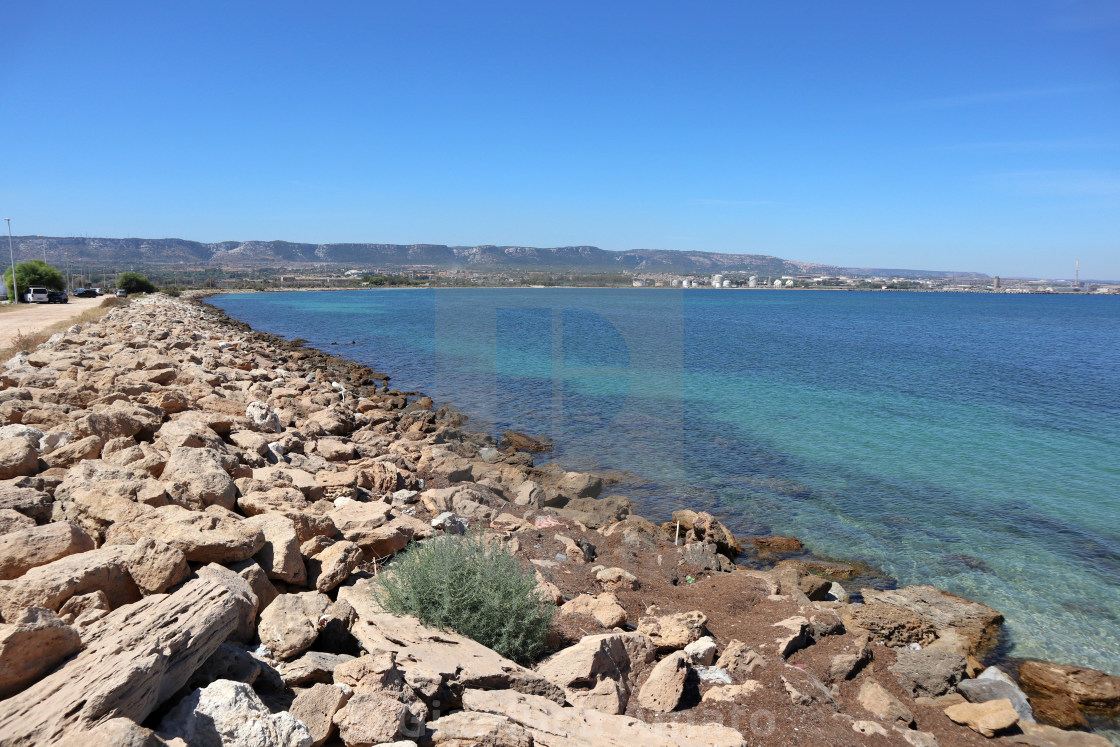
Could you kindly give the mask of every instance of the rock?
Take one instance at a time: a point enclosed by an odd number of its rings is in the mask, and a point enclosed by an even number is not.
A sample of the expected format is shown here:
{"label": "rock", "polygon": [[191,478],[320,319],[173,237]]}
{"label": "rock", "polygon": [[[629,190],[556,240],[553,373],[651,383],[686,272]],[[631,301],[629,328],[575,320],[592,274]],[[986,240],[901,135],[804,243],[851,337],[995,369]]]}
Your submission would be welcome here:
{"label": "rock", "polygon": [[735,568],[735,563],[726,556],[718,552],[716,545],[705,542],[689,542],[680,549],[681,563],[695,565],[701,569],[722,572],[732,572]]}
{"label": "rock", "polygon": [[604,568],[596,573],[596,578],[604,590],[612,592],[623,590],[637,590],[640,585],[638,578],[632,574],[620,568]]}
{"label": "rock", "polygon": [[935,697],[951,691],[964,676],[966,665],[964,656],[947,651],[899,649],[896,654],[896,663],[888,667],[902,685],[916,697],[922,696]]}
{"label": "rock", "polygon": [[733,534],[719,521],[707,512],[695,512],[687,510],[673,511],[674,532],[676,522],[680,523],[681,530],[689,532],[698,540],[715,544],[719,552],[731,558],[735,557],[742,552],[740,544]]}
{"label": "rock", "polygon": [[344,538],[360,545],[365,541],[371,538],[373,531],[385,524],[388,520],[391,509],[391,505],[380,501],[372,502],[363,502],[351,501],[327,513]]}
{"label": "rock", "polygon": [[190,562],[206,563],[211,562],[226,563],[244,560],[253,556],[264,546],[265,538],[260,529],[247,523],[232,513],[225,514],[191,511],[176,505],[168,505],[144,513],[132,520],[114,525],[106,533],[106,544],[131,544],[144,536],[159,539],[182,551]]}
{"label": "rock", "polygon": [[57,612],[66,601],[73,596],[101,590],[105,593],[109,603],[114,608],[139,600],[142,596],[127,570],[127,560],[131,547],[107,547],[65,557],[32,569],[15,580],[0,582],[0,613],[5,621],[16,619],[24,608],[41,607]]}
{"label": "rock", "polygon": [[965,725],[984,736],[991,737],[1002,731],[1009,729],[1018,723],[1019,717],[1009,699],[1002,699],[980,703],[964,703],[951,706],[945,710],[945,714],[956,723]]}
{"label": "rock", "polygon": [[268,607],[279,594],[277,590],[269,580],[263,568],[252,559],[248,559],[229,564],[227,567],[248,583],[253,593],[258,598],[258,614]]}
{"label": "rock", "polygon": [[232,510],[235,506],[237,491],[233,481],[223,467],[218,452],[208,448],[177,447],[172,451],[162,475],[161,480],[174,500],[186,507],[200,510],[210,505],[216,505]]}
{"label": "rock", "polygon": [[626,612],[615,595],[608,593],[603,593],[596,596],[582,594],[561,606],[558,611],[561,614],[583,614],[593,617],[606,628],[615,628],[625,625],[627,618]]}
{"label": "rock", "polygon": [[914,747],[940,747],[940,742],[934,734],[927,732],[908,730],[900,730],[896,728],[896,732],[901,731],[902,737],[906,742]]}
{"label": "rock", "polygon": [[0,481],[16,477],[36,474],[38,470],[39,453],[35,447],[24,438],[16,437],[0,439]]}
{"label": "rock", "polygon": [[315,442],[316,452],[329,462],[337,462],[348,461],[356,458],[357,454],[356,450],[353,444],[336,439],[326,438],[322,438]]}
{"label": "rock", "polygon": [[[976,654],[990,647],[998,638],[1003,621],[1003,614],[982,604],[968,600],[930,586],[909,586],[901,589],[880,591],[869,589],[863,589],[864,600],[869,604],[878,603],[909,611],[917,615],[923,626],[935,632],[939,638],[951,632],[957,635],[967,649],[957,651],[962,654]],[[916,641],[924,645],[925,641]]]}
{"label": "rock", "polygon": [[277,670],[286,687],[295,687],[318,683],[330,683],[335,681],[334,675],[337,668],[347,662],[356,660],[354,656],[343,654],[334,654],[317,651],[308,651],[290,661],[278,663]]}
{"label": "rock", "polygon": [[22,692],[0,702],[0,732],[10,744],[54,744],[89,731],[96,724],[115,715],[139,723],[179,689],[235,629],[245,612],[254,609],[256,601],[213,578],[199,578],[189,582],[173,594],[152,596],[112,612],[91,625],[84,636],[86,648],[63,666]]}
{"label": "rock", "polygon": [[777,622],[772,626],[784,629],[787,633],[776,640],[778,654],[785,658],[806,647],[812,643],[809,620],[800,616],[796,616]]}
{"label": "rock", "polygon": [[53,501],[51,495],[43,491],[27,487],[9,484],[0,484],[0,509],[12,510],[30,518],[39,523],[50,521]]}
{"label": "rock", "polygon": [[1021,722],[1033,723],[1035,721],[1031,707],[1025,694],[1011,678],[996,667],[988,667],[975,679],[966,679],[957,684],[957,689],[969,702],[978,703],[1007,698],[1010,701],[1018,714]]}
{"label": "rock", "polygon": [[467,689],[462,695],[463,707],[468,712],[487,713],[505,718],[529,731],[533,738],[533,744],[542,747],[688,747],[746,747],[746,742],[736,730],[716,724],[648,723],[623,715],[611,715],[588,709],[564,708],[544,698],[510,691]]}
{"label": "rock", "polygon": [[537,438],[521,432],[510,430],[503,432],[502,441],[507,443],[514,449],[532,452],[537,452],[546,451],[552,448],[552,444],[545,439]]}
{"label": "rock", "polygon": [[716,668],[724,670],[734,679],[747,680],[755,669],[765,663],[764,658],[745,644],[737,640],[731,640],[716,663]]}
{"label": "rock", "polygon": [[664,659],[655,666],[639,692],[638,701],[642,707],[659,712],[670,712],[680,707],[685,696],[686,685],[692,672],[687,655],[682,651],[677,651]]}
{"label": "rock", "polygon": [[858,733],[866,735],[889,736],[889,732],[880,724],[874,721],[860,720],[852,721],[852,729]]}
{"label": "rock", "polygon": [[307,570],[303,557],[300,552],[300,545],[294,525],[291,520],[280,514],[267,513],[246,518],[242,523],[256,528],[263,534],[265,541],[260,550],[253,556],[270,578],[301,586],[307,584]]}
{"label": "rock", "polygon": [[912,712],[898,699],[874,680],[867,679],[862,685],[858,694],[858,701],[863,708],[877,718],[890,723],[897,723],[908,728],[913,723],[914,719]]}
{"label": "rock", "polygon": [[494,714],[467,712],[458,712],[447,715],[427,724],[427,729],[421,742],[425,745],[445,745],[452,747],[532,747],[534,743],[531,733],[523,727],[514,723],[504,716]]}
{"label": "rock", "polygon": [[33,607],[25,610],[8,624],[0,625],[0,698],[5,698],[20,691],[39,679],[61,661],[82,647],[78,632],[62,622],[57,615],[46,609]]}
{"label": "rock", "polygon": [[702,702],[735,702],[764,689],[762,683],[754,680],[748,680],[740,685],[720,685],[712,688],[705,692],[702,698]]}
{"label": "rock", "polygon": [[853,678],[872,658],[872,653],[866,634],[862,638],[856,638],[855,652],[838,654],[832,657],[829,667],[828,679],[830,683],[835,683]]}
{"label": "rock", "polygon": [[291,715],[306,726],[310,734],[312,747],[320,747],[331,735],[335,729],[333,719],[336,712],[344,706],[350,696],[341,688],[331,684],[320,683],[298,693],[290,708]]}
{"label": "rock", "polygon": [[[58,614],[61,620],[69,625],[73,625],[77,618],[92,610],[107,612],[111,609],[104,591],[98,590],[90,593],[72,596],[60,608]],[[88,620],[90,616],[85,616],[84,620]]]}
{"label": "rock", "polygon": [[604,483],[600,477],[588,473],[566,472],[557,483],[557,489],[564,495],[579,498],[595,498],[600,495]]}
{"label": "rock", "polygon": [[280,433],[283,429],[279,417],[265,402],[255,401],[250,403],[246,408],[245,415],[254,430],[269,433]]}
{"label": "rock", "polygon": [[238,598],[249,599],[254,604],[247,606],[239,607],[240,616],[234,630],[230,635],[230,639],[242,642],[246,642],[256,637],[256,620],[259,604],[248,582],[235,572],[217,564],[209,564],[198,569],[196,575],[201,579],[210,580],[226,587]]}
{"label": "rock", "polygon": [[936,635],[930,624],[913,610],[882,603],[868,602],[861,605],[852,605],[845,608],[841,614],[845,627],[865,630],[874,638],[892,646],[904,646],[914,643],[925,645],[935,640]]}
{"label": "rock", "polygon": [[349,747],[364,747],[393,741],[407,726],[408,709],[401,702],[376,692],[360,692],[351,697],[344,707],[335,713],[333,720],[338,727],[342,741]]}
{"label": "rock", "polygon": [[127,558],[128,572],[142,593],[146,595],[163,593],[173,586],[185,580],[191,573],[184,553],[160,540],[145,537],[139,540],[132,548]]}
{"label": "rock", "polygon": [[613,633],[601,635],[586,636],[572,646],[558,652],[537,667],[537,673],[564,690],[568,702],[577,707],[593,709],[604,713],[617,714],[625,712],[630,693],[629,676],[631,665],[623,634]]}
{"label": "rock", "polygon": [[839,707],[831,692],[810,672],[804,669],[787,665],[781,679],[786,691],[794,705],[803,706],[818,704],[830,705],[834,710],[839,711]]}
{"label": "rock", "polygon": [[639,619],[638,630],[648,635],[660,651],[672,651],[679,650],[703,636],[707,618],[701,611],[695,611],[659,616],[647,616]]}
{"label": "rock", "polygon": [[1023,733],[1023,739],[1011,734],[1004,739],[1017,744],[1026,744],[1036,747],[1043,745],[1047,747],[1111,747],[1115,744],[1102,736],[1076,731],[1067,731],[1051,726],[1026,722],[1021,722],[1019,726]]}
{"label": "rock", "polygon": [[714,639],[710,636],[705,636],[689,644],[683,649],[691,664],[693,665],[708,666],[712,665],[715,660],[717,649]]}
{"label": "rock", "polygon": [[257,681],[266,665],[242,648],[229,644],[222,644],[218,649],[188,680],[186,688],[190,691],[205,687],[218,680],[229,680],[252,685]]}
{"label": "rock", "polygon": [[362,548],[356,544],[348,541],[341,541],[330,545],[308,560],[308,582],[319,591],[325,593],[335,588],[346,580],[363,559]]}
{"label": "rock", "polygon": [[0,508],[0,535],[6,534],[16,531],[36,526],[35,520],[12,509],[8,508]]}
{"label": "rock", "polygon": [[444,511],[431,521],[431,526],[448,534],[465,534],[468,528],[466,523],[452,512]]}
{"label": "rock", "polygon": [[284,745],[288,747],[311,747],[312,739],[307,727],[287,712],[272,714],[248,684],[226,680],[218,680],[184,698],[161,721],[157,732],[166,739],[180,738],[193,747],[263,747],[267,745]]}
{"label": "rock", "polygon": [[1089,729],[1089,724],[1087,718],[1072,699],[1066,696],[1051,696],[1033,695],[1029,700],[1032,709],[1032,713],[1038,722],[1062,729]]}
{"label": "rock", "polygon": [[1088,668],[1034,660],[1028,660],[1019,667],[1019,679],[1023,686],[1029,690],[1052,696],[1066,696],[1082,707],[1109,712],[1120,710],[1120,678],[1108,675],[1102,672]]}
{"label": "rock", "polygon": [[61,447],[45,455],[43,459],[49,468],[67,468],[83,460],[99,458],[104,442],[98,437],[92,435]]}
{"label": "rock", "polygon": [[266,646],[272,654],[281,659],[291,659],[311,646],[320,633],[319,619],[326,611],[331,599],[316,591],[281,595],[261,613],[258,631],[262,644]]}
{"label": "rock", "polygon": [[32,526],[0,536],[0,580],[7,580],[19,577],[32,568],[44,565],[67,556],[95,549],[94,540],[84,531],[70,522],[61,521],[39,526]]}

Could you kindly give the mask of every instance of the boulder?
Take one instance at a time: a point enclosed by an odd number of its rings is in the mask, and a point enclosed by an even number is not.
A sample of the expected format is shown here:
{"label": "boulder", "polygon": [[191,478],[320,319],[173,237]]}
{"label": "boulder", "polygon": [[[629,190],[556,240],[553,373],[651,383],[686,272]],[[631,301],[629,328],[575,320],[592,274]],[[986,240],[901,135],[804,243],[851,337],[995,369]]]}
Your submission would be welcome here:
{"label": "boulder", "polygon": [[13,484],[9,483],[0,484],[0,509],[12,510],[30,518],[39,523],[43,523],[49,521],[51,517],[53,500],[51,495],[38,489]]}
{"label": "boulder", "polygon": [[732,640],[728,644],[723,653],[718,659],[715,666],[719,669],[725,670],[733,679],[748,680],[755,669],[765,663],[765,659],[757,652],[750,648],[743,642],[736,640]]}
{"label": "boulder", "polygon": [[716,545],[718,552],[729,557],[733,558],[742,552],[740,544],[733,534],[722,523],[707,512],[695,512],[688,510],[679,510],[672,513],[674,533],[678,522],[682,533],[691,532],[695,539],[702,542],[710,542]]}
{"label": "boulder", "polygon": [[1051,696],[1062,696],[1070,699],[1081,707],[1108,712],[1120,711],[1120,679],[1090,668],[1057,664],[1029,659],[1021,665],[1019,671],[1020,682],[1029,690]]}
{"label": "boulder", "polygon": [[338,726],[341,739],[349,747],[363,747],[391,742],[407,728],[408,709],[399,701],[377,692],[359,692],[349,699],[344,707],[334,714],[334,723]]}
{"label": "boulder", "polygon": [[330,683],[335,681],[335,671],[339,666],[356,658],[346,654],[334,654],[317,651],[308,651],[289,661],[279,663],[276,668],[286,687],[295,687],[308,685],[316,683]]}
{"label": "boulder", "polygon": [[35,520],[10,508],[0,508],[0,535],[36,526]]}
{"label": "boulder", "polygon": [[218,680],[186,697],[165,715],[158,728],[159,735],[166,739],[180,738],[193,747],[262,747],[266,745],[283,745],[287,747],[311,747],[313,741],[307,727],[287,712],[272,714],[248,684],[227,680]]}
{"label": "boulder", "polygon": [[210,505],[216,505],[232,510],[235,506],[237,491],[233,481],[225,470],[217,451],[207,448],[178,447],[174,449],[160,478],[175,501],[189,508],[202,509]]}
{"label": "boulder", "polygon": [[706,691],[702,698],[702,702],[737,702],[764,689],[762,683],[754,680],[748,680],[738,685],[722,685],[713,687]]}
{"label": "boulder", "polygon": [[326,593],[334,589],[347,579],[363,560],[362,548],[356,544],[348,541],[339,541],[328,546],[308,560],[308,583],[321,592]]}
{"label": "boulder", "polygon": [[5,698],[23,689],[46,674],[61,661],[82,647],[78,632],[62,622],[57,615],[46,609],[33,607],[25,610],[8,624],[0,625],[0,698]]}
{"label": "boulder", "polygon": [[0,580],[7,580],[19,577],[32,568],[41,566],[67,556],[95,549],[95,541],[84,531],[66,520],[39,526],[32,526],[9,533],[0,536]]}
{"label": "boulder", "polygon": [[385,524],[388,520],[392,505],[380,501],[374,502],[366,502],[350,501],[329,512],[328,515],[344,538],[358,544],[372,538],[373,531]]}
{"label": "boulder", "polygon": [[281,659],[290,659],[309,648],[320,634],[320,618],[326,611],[331,599],[316,591],[302,593],[281,595],[261,613],[258,631],[261,642],[272,654]]}
{"label": "boulder", "polygon": [[813,641],[809,620],[801,616],[795,616],[776,623],[772,626],[783,629],[783,634],[775,641],[780,657],[787,658],[796,652],[810,645]]}
{"label": "boulder", "polygon": [[839,711],[839,706],[832,692],[808,670],[786,665],[781,681],[792,703],[797,706],[808,706],[819,704],[830,706],[834,711]]}
{"label": "boulder", "polygon": [[882,604],[911,612],[916,615],[924,627],[935,632],[938,637],[944,637],[951,632],[963,640],[961,654],[967,655],[982,652],[997,641],[1003,622],[1003,615],[992,608],[929,586],[910,586],[894,590],[884,590],[862,589],[865,602]]}
{"label": "boulder", "polygon": [[956,723],[965,725],[986,737],[994,737],[998,733],[1009,729],[1017,724],[1019,720],[1018,714],[1009,699],[1002,699],[980,703],[962,703],[951,706],[945,709],[945,714]]}
{"label": "boulder", "polygon": [[613,633],[601,635],[586,636],[572,646],[558,652],[537,667],[537,672],[564,690],[568,702],[577,707],[593,709],[605,713],[616,714],[625,713],[630,693],[629,676],[631,665],[623,634]]}
{"label": "boulder", "polygon": [[279,417],[265,402],[255,401],[248,404],[245,411],[245,416],[254,430],[269,433],[280,433],[283,429]]}
{"label": "boulder", "polygon": [[596,572],[596,579],[605,591],[614,592],[622,590],[637,590],[640,585],[638,578],[624,569],[618,568],[605,568]]}
{"label": "boulder", "polygon": [[1023,738],[1012,735],[1005,738],[1015,743],[1041,747],[1113,747],[1114,743],[1102,736],[1078,731],[1068,731],[1051,726],[1026,722],[1022,722],[1018,725],[1023,733]]}
{"label": "boulder", "polygon": [[254,609],[256,601],[214,578],[198,578],[169,595],[154,595],[112,612],[91,625],[84,636],[86,649],[61,667],[22,692],[0,702],[0,732],[10,744],[57,744],[67,737],[76,739],[97,724],[116,715],[142,723],[156,708],[173,695],[234,630],[245,611]]}
{"label": "boulder", "polygon": [[639,692],[638,701],[642,707],[664,713],[673,711],[680,707],[684,699],[689,677],[693,672],[687,656],[683,651],[677,651],[664,659],[655,666]]}
{"label": "boulder", "polygon": [[15,580],[0,582],[0,613],[5,621],[16,619],[24,608],[41,607],[57,612],[66,601],[76,595],[99,591],[105,592],[109,605],[115,608],[141,599],[140,592],[127,570],[127,560],[132,547],[107,547],[75,555],[71,555],[30,570]]}
{"label": "boulder", "polygon": [[627,615],[615,594],[603,593],[596,596],[581,594],[561,606],[558,610],[559,614],[583,614],[592,617],[605,627],[610,628],[622,627],[626,623]]}
{"label": "boulder", "polygon": [[533,747],[534,743],[531,732],[504,716],[493,714],[462,711],[444,716],[427,724],[422,743],[425,745],[457,747]]}
{"label": "boulder", "polygon": [[160,540],[144,537],[133,546],[127,558],[128,572],[142,593],[146,595],[163,593],[173,586],[185,580],[191,573],[184,553]]}
{"label": "boulder", "polygon": [[957,689],[969,702],[978,703],[1002,699],[1009,699],[1019,716],[1020,722],[1035,722],[1033,712],[1027,697],[1013,680],[1006,674],[996,667],[988,667],[976,679],[964,679],[957,685]]}
{"label": "boulder", "polygon": [[862,685],[858,694],[858,701],[863,708],[877,718],[890,724],[896,723],[908,728],[914,719],[912,712],[902,702],[874,680],[868,679]]}
{"label": "boulder", "polygon": [[243,523],[260,530],[264,537],[264,544],[254,557],[271,579],[275,579],[299,586],[305,585],[307,581],[307,569],[300,551],[300,546],[294,525],[291,520],[280,514],[267,513],[246,518]]}
{"label": "boulder", "polygon": [[5,480],[16,477],[36,474],[38,470],[39,452],[27,439],[19,437],[10,438],[0,439],[0,480]]}
{"label": "boulder", "polygon": [[639,619],[638,630],[649,636],[660,651],[673,651],[682,649],[703,636],[707,618],[702,612],[696,610],[688,612],[665,615],[648,615]]}
{"label": "boulder", "polygon": [[159,539],[183,552],[188,561],[204,563],[212,562],[227,563],[244,560],[253,556],[264,546],[265,538],[260,529],[247,523],[232,513],[200,512],[192,511],[176,505],[169,505],[151,510],[129,521],[113,525],[106,533],[106,544],[131,544],[143,537]]}
{"label": "boulder", "polygon": [[925,645],[936,639],[936,634],[931,626],[916,611],[893,605],[868,601],[864,604],[845,607],[841,615],[844,625],[848,628],[857,628],[867,631],[873,638],[892,646],[904,646],[914,643]]}
{"label": "boulder", "polygon": [[705,636],[689,644],[683,649],[691,664],[701,666],[708,666],[712,665],[716,658],[717,650],[715,640],[710,636]]}
{"label": "boulder", "polygon": [[331,735],[335,729],[333,721],[335,713],[345,705],[349,697],[343,689],[335,685],[319,683],[297,694],[290,708],[290,715],[306,726],[311,738],[311,747],[320,747]]}
{"label": "boulder", "polygon": [[963,678],[966,668],[966,661],[963,655],[947,651],[933,650],[915,650],[904,648],[896,652],[896,663],[887,668],[914,697],[936,697],[950,692]]}
{"label": "boulder", "polygon": [[91,435],[83,439],[70,443],[44,455],[43,460],[49,468],[67,468],[84,460],[98,458],[102,452],[103,442],[98,436]]}
{"label": "boulder", "polygon": [[315,449],[317,453],[329,462],[340,462],[352,460],[357,457],[357,452],[353,444],[336,439],[328,438],[323,438],[315,441]]}

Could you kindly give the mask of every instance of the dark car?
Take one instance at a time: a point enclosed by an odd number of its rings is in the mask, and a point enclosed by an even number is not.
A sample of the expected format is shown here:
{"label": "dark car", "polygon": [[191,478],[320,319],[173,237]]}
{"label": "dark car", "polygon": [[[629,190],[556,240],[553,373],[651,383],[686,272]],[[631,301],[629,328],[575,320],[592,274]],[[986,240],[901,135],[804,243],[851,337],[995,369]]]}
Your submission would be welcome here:
{"label": "dark car", "polygon": [[68,303],[69,299],[65,291],[52,291],[54,290],[48,292],[47,303]]}
{"label": "dark car", "polygon": [[74,291],[72,295],[79,298],[96,298],[98,295],[96,289],[90,288],[82,289]]}

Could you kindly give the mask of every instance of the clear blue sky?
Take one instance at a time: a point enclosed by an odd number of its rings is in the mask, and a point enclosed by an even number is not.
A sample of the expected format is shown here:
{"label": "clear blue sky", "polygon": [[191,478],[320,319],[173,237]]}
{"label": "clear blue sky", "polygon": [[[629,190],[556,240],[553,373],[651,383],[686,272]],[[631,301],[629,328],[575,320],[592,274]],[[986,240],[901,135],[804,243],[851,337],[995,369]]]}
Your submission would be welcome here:
{"label": "clear blue sky", "polygon": [[965,1],[926,3],[842,2],[443,2],[36,2],[5,2],[0,50],[0,208],[16,234],[175,237],[206,241],[260,239],[536,245],[594,244],[607,249],[657,248],[759,253],[842,265],[967,270],[1012,276],[1070,277],[1079,258],[1083,277],[1120,279],[1120,2]]}

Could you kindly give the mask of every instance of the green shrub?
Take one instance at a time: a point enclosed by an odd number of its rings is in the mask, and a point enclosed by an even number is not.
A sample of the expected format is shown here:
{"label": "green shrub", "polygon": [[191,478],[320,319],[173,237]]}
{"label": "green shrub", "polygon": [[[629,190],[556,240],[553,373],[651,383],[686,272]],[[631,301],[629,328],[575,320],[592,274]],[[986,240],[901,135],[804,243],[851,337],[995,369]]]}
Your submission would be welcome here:
{"label": "green shrub", "polygon": [[154,293],[157,289],[155,285],[145,276],[139,273],[133,272],[124,272],[119,275],[116,286],[130,294],[135,293]]}
{"label": "green shrub", "polygon": [[473,532],[465,536],[443,535],[409,547],[380,578],[374,593],[376,601],[389,613],[414,615],[427,625],[456,631],[519,663],[531,663],[543,653],[555,606],[537,592],[535,573],[525,567],[511,551],[496,545],[488,546],[480,533]]}
{"label": "green shrub", "polygon": [[181,286],[166,286],[160,291],[165,295],[170,297],[177,298],[181,296],[182,290]]}
{"label": "green shrub", "polygon": [[[40,260],[33,259],[18,263],[15,269],[18,286],[21,298],[27,291],[30,286],[42,286],[52,290],[63,290],[67,287],[65,280],[60,270]],[[9,299],[13,297],[12,290],[12,271],[10,267],[3,272],[3,281],[6,287]]]}

